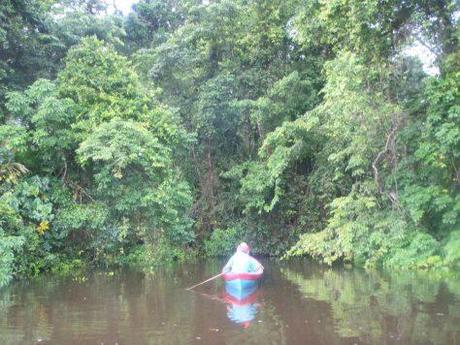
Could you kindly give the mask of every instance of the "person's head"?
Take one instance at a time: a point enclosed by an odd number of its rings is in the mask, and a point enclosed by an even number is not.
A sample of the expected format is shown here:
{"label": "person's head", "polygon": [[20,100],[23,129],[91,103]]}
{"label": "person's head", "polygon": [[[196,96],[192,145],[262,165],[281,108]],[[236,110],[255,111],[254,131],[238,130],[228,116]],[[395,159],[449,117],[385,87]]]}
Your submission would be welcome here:
{"label": "person's head", "polygon": [[250,253],[250,248],[248,244],[244,242],[242,242],[238,245],[237,250],[237,252],[242,252],[248,254]]}

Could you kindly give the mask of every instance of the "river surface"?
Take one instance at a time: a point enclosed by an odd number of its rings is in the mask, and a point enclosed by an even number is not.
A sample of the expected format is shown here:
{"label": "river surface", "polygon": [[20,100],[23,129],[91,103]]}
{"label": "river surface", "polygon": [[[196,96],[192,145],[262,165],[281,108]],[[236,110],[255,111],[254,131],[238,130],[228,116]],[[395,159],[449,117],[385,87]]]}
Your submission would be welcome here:
{"label": "river surface", "polygon": [[136,272],[108,273],[95,273],[84,279],[67,279],[43,276],[36,280],[16,282],[0,291],[0,345],[39,344],[72,345],[129,345],[154,344],[163,345],[200,344],[207,345],[230,344],[300,344],[304,345],[355,344],[460,344],[460,280],[458,276],[436,277],[412,273],[369,273],[361,269],[329,268],[306,262],[284,264],[268,261],[262,261],[266,269],[260,288],[246,296],[233,296],[226,291],[221,281],[214,281],[188,292],[185,288],[218,273],[223,262],[207,261],[183,266],[148,276]]}

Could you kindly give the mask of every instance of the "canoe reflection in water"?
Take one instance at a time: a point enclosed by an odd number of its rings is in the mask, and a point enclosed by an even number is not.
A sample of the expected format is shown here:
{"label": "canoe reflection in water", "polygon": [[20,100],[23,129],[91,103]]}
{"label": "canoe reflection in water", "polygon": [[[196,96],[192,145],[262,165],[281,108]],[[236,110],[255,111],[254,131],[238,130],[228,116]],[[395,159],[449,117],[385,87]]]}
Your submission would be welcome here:
{"label": "canoe reflection in water", "polygon": [[244,289],[235,288],[231,285],[225,283],[224,300],[227,305],[227,317],[233,322],[245,328],[249,327],[256,315],[260,306],[257,302],[258,289],[257,285]]}

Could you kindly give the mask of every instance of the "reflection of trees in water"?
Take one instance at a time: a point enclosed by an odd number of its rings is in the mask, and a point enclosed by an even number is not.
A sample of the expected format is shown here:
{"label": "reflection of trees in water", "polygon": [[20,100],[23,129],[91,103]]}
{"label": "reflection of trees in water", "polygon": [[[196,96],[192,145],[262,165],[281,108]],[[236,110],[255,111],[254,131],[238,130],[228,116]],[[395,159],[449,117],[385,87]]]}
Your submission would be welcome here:
{"label": "reflection of trees in water", "polygon": [[5,290],[0,290],[0,316],[3,315],[4,315],[9,308],[13,303],[12,299],[11,298],[11,293],[4,293]]}
{"label": "reflection of trees in water", "polygon": [[23,335],[19,334],[13,330],[10,329],[6,316],[9,311],[14,308],[14,303],[12,299],[12,293],[11,288],[5,288],[0,291],[0,336],[3,344],[7,345],[16,344],[19,342]]}
{"label": "reflection of trees in water", "polygon": [[16,284],[0,294],[0,305],[6,305],[0,314],[0,332],[2,345],[33,344],[37,343],[46,344],[49,339],[58,344],[62,341],[83,344],[116,344],[145,344],[178,345],[185,344],[192,336],[192,326],[190,322],[190,313],[195,309],[194,300],[187,297],[182,288],[179,293],[171,279],[145,279],[141,276],[135,275],[128,277],[110,277],[103,275],[96,275],[86,282],[79,282],[60,280],[56,281],[45,279],[29,284]]}
{"label": "reflection of trees in water", "polygon": [[[42,303],[45,298],[58,298],[55,289],[56,284],[49,282],[43,282],[47,279],[43,277],[31,282],[23,281],[10,285],[6,290],[2,290],[0,294],[2,301],[9,301],[4,310],[0,310],[0,333],[2,340],[2,345],[33,344],[37,341],[45,340],[50,338],[52,328],[50,326],[53,322],[53,313]],[[38,296],[29,288],[32,286],[39,287],[41,292]],[[55,319],[59,320],[59,316]]]}
{"label": "reflection of trees in water", "polygon": [[123,278],[122,285],[125,290],[118,296],[124,300],[123,305],[127,308],[123,313],[126,317],[127,322],[120,325],[118,333],[123,335],[120,344],[178,345],[187,344],[193,336],[194,326],[191,322],[190,316],[196,309],[196,299],[191,299],[188,293],[182,288],[177,288],[177,284],[172,273],[162,272],[162,275],[146,277],[140,281],[132,282]]}
{"label": "reflection of trees in water", "polygon": [[[460,279],[441,280],[415,274],[371,274],[358,270],[339,271],[331,269],[319,270],[307,265],[306,272],[294,271],[293,264],[282,270],[283,279],[279,279],[278,268],[268,269],[265,291],[257,300],[261,305],[255,318],[249,327],[244,329],[228,320],[226,304],[219,300],[223,285],[212,283],[196,293],[186,292],[183,288],[214,274],[221,265],[195,265],[149,277],[134,274],[115,276],[97,275],[83,282],[44,278],[31,283],[23,282],[12,285],[0,292],[0,345],[35,344],[39,338],[44,345],[50,338],[53,344],[71,343],[80,344],[123,344],[180,345],[196,341],[202,344],[299,344],[306,339],[312,344],[370,343],[375,344],[457,344],[460,338]],[[295,284],[302,295],[310,299],[309,303],[300,303],[298,289],[292,289],[291,283]],[[216,297],[212,299],[201,296],[200,291]]]}
{"label": "reflection of trees in water", "polygon": [[453,278],[445,283],[426,275],[422,275],[412,272],[391,274],[367,273],[360,270],[346,270],[342,271],[331,269],[313,272],[307,276],[284,268],[282,272],[286,279],[298,286],[299,290],[305,297],[329,303],[335,324],[336,332],[342,337],[360,337],[363,342],[370,343],[397,342],[407,344],[426,343],[435,344],[455,344],[460,332],[460,292],[458,279]]}
{"label": "reflection of trees in water", "polygon": [[[56,344],[70,343],[81,344],[123,344],[174,345],[189,344],[194,341],[204,344],[261,344],[286,344],[285,329],[273,306],[265,303],[258,311],[256,318],[247,329],[233,324],[227,318],[227,304],[219,300],[223,287],[216,283],[202,289],[217,297],[213,300],[192,292],[185,291],[183,287],[189,284],[187,276],[190,272],[177,270],[174,275],[167,272],[149,277],[134,274],[123,276],[95,275],[86,281],[79,282],[68,280],[44,278],[31,283],[17,283],[0,293],[0,345]],[[213,266],[205,265],[196,272],[192,272],[190,279],[192,283],[215,272]]]}

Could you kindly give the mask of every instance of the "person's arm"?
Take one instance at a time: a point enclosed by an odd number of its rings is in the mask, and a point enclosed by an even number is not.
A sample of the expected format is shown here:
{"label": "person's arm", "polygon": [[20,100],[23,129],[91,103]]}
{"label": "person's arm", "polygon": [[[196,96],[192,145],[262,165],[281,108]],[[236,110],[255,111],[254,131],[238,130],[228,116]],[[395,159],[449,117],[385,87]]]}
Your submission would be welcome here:
{"label": "person's arm", "polygon": [[255,268],[255,273],[262,273],[264,269],[263,265],[256,259],[254,257],[253,260]]}
{"label": "person's arm", "polygon": [[260,262],[256,259],[253,257],[251,257],[250,264],[250,271],[254,273],[262,273],[264,269],[264,268]]}
{"label": "person's arm", "polygon": [[223,267],[222,272],[223,273],[227,273],[231,271],[232,264],[233,260],[233,255],[228,261],[226,265]]}

